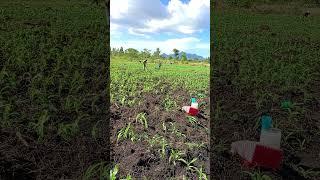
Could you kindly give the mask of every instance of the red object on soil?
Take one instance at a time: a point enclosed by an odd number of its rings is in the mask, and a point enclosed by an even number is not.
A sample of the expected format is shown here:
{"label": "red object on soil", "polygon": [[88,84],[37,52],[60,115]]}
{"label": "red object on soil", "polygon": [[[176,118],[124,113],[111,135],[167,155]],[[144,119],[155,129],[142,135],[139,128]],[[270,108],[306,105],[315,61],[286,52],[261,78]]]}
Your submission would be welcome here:
{"label": "red object on soil", "polygon": [[199,110],[192,107],[190,107],[188,114],[192,116],[196,116],[199,112]]}
{"label": "red object on soil", "polygon": [[280,149],[276,149],[269,147],[257,144],[254,152],[253,157],[251,162],[244,162],[249,166],[257,166],[274,169],[279,169],[283,158],[283,151]]}

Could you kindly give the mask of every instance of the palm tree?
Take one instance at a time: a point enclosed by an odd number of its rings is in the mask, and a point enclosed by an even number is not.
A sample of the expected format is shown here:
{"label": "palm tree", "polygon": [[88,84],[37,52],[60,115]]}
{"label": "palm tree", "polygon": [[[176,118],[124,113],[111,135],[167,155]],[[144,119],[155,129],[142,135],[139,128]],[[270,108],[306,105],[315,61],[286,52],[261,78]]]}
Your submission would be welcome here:
{"label": "palm tree", "polygon": [[178,59],[179,51],[178,49],[174,48],[173,51],[174,54],[176,59]]}

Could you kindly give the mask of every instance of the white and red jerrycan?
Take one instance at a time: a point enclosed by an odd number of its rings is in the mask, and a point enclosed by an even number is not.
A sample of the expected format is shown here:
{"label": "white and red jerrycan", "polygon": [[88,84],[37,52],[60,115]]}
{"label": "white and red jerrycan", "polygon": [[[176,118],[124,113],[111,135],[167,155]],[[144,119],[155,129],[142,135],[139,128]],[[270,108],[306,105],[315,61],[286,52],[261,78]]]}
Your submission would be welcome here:
{"label": "white and red jerrycan", "polygon": [[195,98],[192,98],[191,101],[191,106],[183,106],[182,109],[183,110],[189,114],[189,115],[194,116],[198,115],[199,111],[198,107],[198,103]]}

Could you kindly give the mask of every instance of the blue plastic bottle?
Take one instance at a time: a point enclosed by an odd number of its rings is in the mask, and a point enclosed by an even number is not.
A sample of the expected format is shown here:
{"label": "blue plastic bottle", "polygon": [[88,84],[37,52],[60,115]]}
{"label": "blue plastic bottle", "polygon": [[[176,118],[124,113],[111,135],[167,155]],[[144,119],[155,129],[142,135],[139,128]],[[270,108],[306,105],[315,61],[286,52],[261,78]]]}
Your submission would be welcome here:
{"label": "blue plastic bottle", "polygon": [[262,130],[269,130],[271,128],[272,124],[272,120],[271,116],[265,115],[264,114],[261,118],[262,128]]}
{"label": "blue plastic bottle", "polygon": [[197,103],[196,98],[192,98],[191,101],[191,107],[197,109],[198,109],[198,101]]}

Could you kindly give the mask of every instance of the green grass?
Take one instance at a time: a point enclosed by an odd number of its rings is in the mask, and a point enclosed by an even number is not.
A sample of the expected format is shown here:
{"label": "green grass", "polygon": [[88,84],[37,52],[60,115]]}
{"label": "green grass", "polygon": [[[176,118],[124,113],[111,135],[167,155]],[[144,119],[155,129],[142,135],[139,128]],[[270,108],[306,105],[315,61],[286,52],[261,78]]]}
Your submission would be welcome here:
{"label": "green grass", "polygon": [[[117,72],[115,73],[111,73],[111,84],[110,88],[111,94],[111,101],[121,105],[130,106],[130,102],[138,103],[141,93],[154,92],[163,94],[165,91],[170,94],[170,90],[176,90],[182,87],[191,94],[201,93],[200,92],[208,94],[209,78],[209,67],[204,65],[176,64],[163,64],[160,70],[155,69],[156,63],[151,63],[147,64],[147,71],[143,71],[143,65],[137,61],[130,60],[130,58],[125,56],[111,56],[111,72]],[[163,105],[167,111],[177,106],[172,98],[168,97],[164,100]],[[169,90],[165,89],[169,87]]]}
{"label": "green grass", "polygon": [[[266,99],[273,98],[275,91],[270,91],[270,89],[276,89],[281,92],[292,90],[299,90],[308,94],[308,88],[314,76],[318,75],[318,59],[320,52],[317,51],[320,38],[318,35],[320,32],[320,18],[316,17],[306,20],[298,16],[280,15],[256,15],[245,13],[228,13],[222,16],[218,15],[215,24],[218,24],[219,28],[217,35],[217,45],[214,71],[223,69],[232,80],[232,84],[235,85],[240,92],[249,89],[254,89],[253,94],[258,102]],[[265,31],[259,30],[261,25],[268,25],[271,30]],[[234,66],[234,62],[239,62],[239,67]]]}
{"label": "green grass", "polygon": [[[106,110],[108,93],[107,89],[108,39],[108,31],[104,6],[92,4],[90,0],[54,0],[50,1],[30,0],[0,1],[0,131],[13,133],[17,132],[28,142],[26,147],[38,147],[34,149],[21,149],[19,143],[2,150],[0,153],[7,157],[10,164],[16,164],[16,158],[29,162],[35,165],[26,171],[35,171],[33,179],[59,178],[78,179],[92,162],[96,161],[94,156],[82,154],[77,159],[85,158],[85,162],[75,166],[69,163],[76,161],[68,151],[69,150],[76,155],[84,152],[88,152],[95,140],[90,138],[90,132],[92,128],[95,137],[104,136],[106,127],[104,122],[96,126],[98,121],[105,118],[107,114]],[[88,170],[89,174],[98,171],[105,171],[104,166],[100,164]],[[43,167],[41,162],[52,165],[52,171],[48,170],[44,173],[39,173]],[[37,154],[37,161],[24,153],[33,152]],[[69,167],[70,172],[66,173],[59,169],[65,165]],[[59,163],[54,159],[48,158],[48,156],[58,156],[62,157]],[[15,140],[14,136],[10,136],[4,144]],[[17,168],[12,168],[8,173],[14,174]],[[61,149],[66,149],[65,153],[59,154]],[[75,146],[82,147],[74,151]],[[105,173],[102,178],[108,178]],[[50,146],[59,148],[50,149]],[[76,139],[87,139],[84,141]],[[20,168],[29,168],[25,166]]]}
{"label": "green grass", "polygon": [[[320,16],[312,16],[304,19],[300,14],[295,15],[291,14],[254,13],[238,9],[231,11],[225,10],[224,13],[217,11],[211,21],[216,30],[210,34],[213,40],[211,44],[215,46],[212,66],[213,90],[216,101],[212,103],[214,107],[214,121],[223,126],[227,123],[231,130],[227,133],[234,133],[243,134],[242,138],[250,139],[256,129],[261,127],[259,114],[267,111],[271,113],[274,127],[281,128],[283,136],[281,143],[281,148],[291,153],[305,152],[309,148],[314,148],[309,142],[316,137],[305,132],[316,132],[315,118],[312,119],[310,114],[314,113],[310,104],[320,98],[318,91],[320,76],[319,50],[320,38]],[[221,133],[213,131],[214,135],[220,138],[212,145],[217,153],[224,151],[227,142],[237,141],[236,136],[225,138],[226,132]],[[264,179],[261,174],[253,173],[252,179]],[[294,98],[287,98],[291,94],[295,94]],[[280,175],[275,175],[271,178],[279,178]],[[220,90],[226,88],[227,92]]]}
{"label": "green grass", "polygon": [[[63,116],[74,120],[80,117],[91,116],[85,121],[95,121],[97,116],[101,116],[94,107],[97,103],[93,101],[106,97],[106,78],[100,76],[106,73],[103,65],[107,62],[106,53],[107,26],[103,7],[91,5],[89,1],[73,1],[55,0],[50,2],[38,1],[1,1],[0,6],[0,27],[1,31],[0,42],[0,97],[1,101],[0,108],[1,115],[4,119],[1,123],[1,127],[18,127],[26,122],[32,124],[30,130],[35,131],[40,139],[46,136],[48,124],[58,128],[59,123],[64,123]],[[84,120],[80,119],[79,124]]]}

